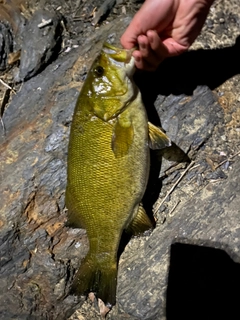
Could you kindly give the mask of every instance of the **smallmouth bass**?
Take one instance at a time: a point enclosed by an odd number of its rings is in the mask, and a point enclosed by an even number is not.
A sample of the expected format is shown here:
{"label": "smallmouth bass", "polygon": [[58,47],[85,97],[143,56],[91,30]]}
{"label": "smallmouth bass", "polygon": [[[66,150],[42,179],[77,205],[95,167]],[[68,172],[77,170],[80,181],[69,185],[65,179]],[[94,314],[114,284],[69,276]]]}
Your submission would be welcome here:
{"label": "smallmouth bass", "polygon": [[147,115],[141,99],[141,95],[132,78],[135,68],[131,50],[119,49],[105,42],[99,55],[94,62],[88,74],[77,101],[71,127],[68,154],[68,171],[66,195],[66,205],[68,209],[68,219],[69,225],[86,229],[90,248],[75,277],[72,288],[73,293],[80,295],[93,291],[109,306],[114,305],[116,301],[117,267],[117,254],[120,240],[124,229],[130,230],[135,234],[153,227],[141,204],[141,200],[145,191],[149,173],[149,146],[154,149],[163,148],[170,145],[170,140],[160,129],[148,122]]}

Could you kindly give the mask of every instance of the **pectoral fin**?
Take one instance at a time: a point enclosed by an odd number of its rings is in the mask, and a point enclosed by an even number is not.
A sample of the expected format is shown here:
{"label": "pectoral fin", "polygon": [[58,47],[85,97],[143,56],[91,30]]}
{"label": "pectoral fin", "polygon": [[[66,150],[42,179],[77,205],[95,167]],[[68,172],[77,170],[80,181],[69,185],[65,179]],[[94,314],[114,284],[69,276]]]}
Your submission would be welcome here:
{"label": "pectoral fin", "polygon": [[118,120],[115,125],[113,130],[112,141],[112,149],[114,153],[116,158],[119,158],[125,156],[128,152],[131,145],[133,141],[134,131],[133,127],[131,122],[127,123],[124,122],[122,123]]}
{"label": "pectoral fin", "polygon": [[152,149],[163,149],[163,148],[171,146],[171,141],[163,131],[158,127],[157,127],[148,121],[149,133],[149,147]]}
{"label": "pectoral fin", "polygon": [[137,235],[143,233],[143,232],[152,228],[153,228],[153,225],[146,213],[144,209],[140,203],[137,214],[131,222],[126,231],[129,232],[131,232],[133,235]]}

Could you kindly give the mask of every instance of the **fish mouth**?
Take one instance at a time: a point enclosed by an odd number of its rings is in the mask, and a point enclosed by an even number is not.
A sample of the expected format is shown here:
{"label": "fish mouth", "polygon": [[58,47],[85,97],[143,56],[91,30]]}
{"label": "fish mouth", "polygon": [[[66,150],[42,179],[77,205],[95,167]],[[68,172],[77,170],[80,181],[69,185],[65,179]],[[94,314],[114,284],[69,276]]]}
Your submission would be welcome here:
{"label": "fish mouth", "polygon": [[118,62],[129,63],[131,59],[132,53],[135,49],[136,48],[128,50],[127,49],[117,48],[106,42],[105,42],[102,49],[104,53],[108,54],[110,57]]}
{"label": "fish mouth", "polygon": [[115,47],[110,44],[106,42],[105,42],[102,49],[105,54],[107,54],[112,63],[117,66],[125,69],[127,76],[132,76],[135,70],[135,61],[132,55],[133,51],[137,49],[135,47],[131,49],[124,49]]}
{"label": "fish mouth", "polygon": [[126,64],[125,65],[125,70],[128,77],[132,77],[134,73],[136,68],[135,67],[135,60],[133,56],[132,55],[130,61]]}
{"label": "fish mouth", "polygon": [[[131,93],[132,81],[132,77],[135,71],[135,60],[133,56],[132,57],[132,52],[137,49],[136,48],[130,49],[124,49],[115,47],[110,44],[106,42],[105,41],[102,48],[102,52],[108,62],[114,66],[118,69],[119,69],[119,73],[118,77],[120,78],[122,82],[126,82],[127,87],[125,91],[121,93],[121,97],[128,95],[129,90]],[[124,107],[127,107],[129,103],[132,99],[132,97],[128,97],[126,101],[125,102],[126,106]],[[104,96],[103,99],[108,99],[117,98],[114,96],[115,97],[110,96]],[[119,112],[114,114],[111,118],[111,119],[115,118],[118,114],[122,112],[122,108]]]}

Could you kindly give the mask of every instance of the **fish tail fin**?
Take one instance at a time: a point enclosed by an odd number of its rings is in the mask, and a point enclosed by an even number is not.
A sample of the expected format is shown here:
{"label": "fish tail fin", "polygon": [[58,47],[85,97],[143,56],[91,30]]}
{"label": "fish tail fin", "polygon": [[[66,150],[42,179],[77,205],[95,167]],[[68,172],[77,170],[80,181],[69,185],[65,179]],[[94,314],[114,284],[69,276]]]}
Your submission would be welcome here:
{"label": "fish tail fin", "polygon": [[116,297],[117,277],[117,263],[115,266],[108,269],[105,269],[101,271],[100,283],[99,284],[98,296],[110,309],[116,302]]}
{"label": "fish tail fin", "polygon": [[117,263],[108,263],[104,262],[103,267],[101,265],[97,260],[90,257],[92,256],[87,255],[80,267],[74,279],[70,292],[70,294],[81,295],[85,295],[90,292],[96,293],[97,297],[101,299],[109,308],[116,303],[116,296],[117,274]]}

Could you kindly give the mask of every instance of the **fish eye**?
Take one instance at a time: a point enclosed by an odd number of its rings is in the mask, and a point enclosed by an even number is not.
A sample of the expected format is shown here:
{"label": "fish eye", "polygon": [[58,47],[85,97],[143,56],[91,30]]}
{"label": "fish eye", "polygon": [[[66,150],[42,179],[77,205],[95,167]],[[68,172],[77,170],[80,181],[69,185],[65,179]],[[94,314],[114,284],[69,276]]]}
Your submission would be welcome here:
{"label": "fish eye", "polygon": [[99,66],[96,67],[94,71],[94,72],[96,76],[101,77],[102,76],[104,72],[104,68],[103,67],[99,65]]}

